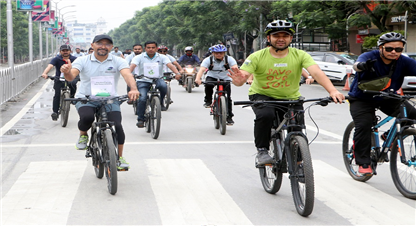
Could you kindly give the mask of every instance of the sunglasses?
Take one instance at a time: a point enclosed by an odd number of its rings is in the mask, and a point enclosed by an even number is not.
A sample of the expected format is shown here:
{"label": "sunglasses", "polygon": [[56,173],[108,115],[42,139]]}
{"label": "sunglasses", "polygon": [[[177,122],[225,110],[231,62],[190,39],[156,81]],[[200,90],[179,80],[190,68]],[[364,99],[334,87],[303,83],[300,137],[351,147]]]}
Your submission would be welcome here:
{"label": "sunglasses", "polygon": [[392,48],[394,47],[384,47],[383,45],[384,50],[387,52],[392,52],[394,50],[398,53],[403,51],[405,49],[401,47]]}
{"label": "sunglasses", "polygon": [[164,52],[168,52],[165,50],[160,50],[158,51],[159,53]]}

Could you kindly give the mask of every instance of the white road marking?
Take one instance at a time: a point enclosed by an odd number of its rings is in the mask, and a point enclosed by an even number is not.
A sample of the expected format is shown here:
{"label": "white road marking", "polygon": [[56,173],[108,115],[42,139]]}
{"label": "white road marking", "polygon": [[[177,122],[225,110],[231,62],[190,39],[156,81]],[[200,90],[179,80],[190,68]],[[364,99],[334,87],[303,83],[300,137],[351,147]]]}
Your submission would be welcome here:
{"label": "white road marking", "polygon": [[38,99],[47,87],[51,81],[49,78],[48,80],[42,87],[38,92],[22,109],[8,122],[3,126],[0,130],[1,135],[3,135],[17,123],[27,112]]}
{"label": "white road marking", "polygon": [[389,195],[375,188],[368,184],[356,181],[350,178],[348,174],[339,170],[320,160],[314,160],[313,163],[315,179],[316,195],[315,197],[343,217],[351,222],[352,225],[416,225],[416,220],[415,216],[416,212],[416,208],[412,207]]}
{"label": "white road marking", "polygon": [[156,200],[163,225],[252,225],[251,221],[246,217],[244,213],[228,194],[213,174],[200,159],[147,159],[146,164],[149,170],[149,178]]}
{"label": "white road marking", "polygon": [[86,167],[88,161],[49,161],[47,162],[31,162],[26,171],[22,173],[6,195],[1,200],[2,205],[1,216],[1,225],[66,225],[70,210]]}

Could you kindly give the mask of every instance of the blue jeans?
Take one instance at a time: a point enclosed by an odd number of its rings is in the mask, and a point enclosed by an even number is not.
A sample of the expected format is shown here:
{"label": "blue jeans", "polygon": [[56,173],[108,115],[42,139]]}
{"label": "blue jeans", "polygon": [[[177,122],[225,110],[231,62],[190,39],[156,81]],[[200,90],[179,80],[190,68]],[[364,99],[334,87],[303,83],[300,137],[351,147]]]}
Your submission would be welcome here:
{"label": "blue jeans", "polygon": [[[140,94],[137,106],[137,112],[138,116],[137,120],[145,121],[144,115],[146,107],[147,94],[151,87],[152,83],[148,82],[144,82],[140,81],[141,82],[137,82],[138,92],[139,90]],[[163,79],[158,79],[156,84],[156,88],[160,91],[161,105],[162,107],[163,105],[163,100],[167,92],[167,85]]]}

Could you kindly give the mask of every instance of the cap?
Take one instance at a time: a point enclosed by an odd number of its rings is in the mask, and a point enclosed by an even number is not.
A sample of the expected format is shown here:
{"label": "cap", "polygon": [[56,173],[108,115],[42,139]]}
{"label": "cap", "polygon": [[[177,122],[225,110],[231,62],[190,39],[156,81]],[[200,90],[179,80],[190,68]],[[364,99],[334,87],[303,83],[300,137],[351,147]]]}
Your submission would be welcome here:
{"label": "cap", "polygon": [[65,44],[66,45],[61,45],[60,50],[71,50],[71,47],[70,46]]}
{"label": "cap", "polygon": [[112,45],[113,43],[113,41],[111,37],[107,35],[103,35],[105,34],[101,35],[98,35],[94,37],[93,42],[94,43],[99,41],[103,39],[106,39],[110,41]]}
{"label": "cap", "polygon": [[280,32],[284,32],[290,35],[291,35],[293,34],[287,31],[281,30],[280,31],[276,31],[269,34],[270,35],[272,35]]}

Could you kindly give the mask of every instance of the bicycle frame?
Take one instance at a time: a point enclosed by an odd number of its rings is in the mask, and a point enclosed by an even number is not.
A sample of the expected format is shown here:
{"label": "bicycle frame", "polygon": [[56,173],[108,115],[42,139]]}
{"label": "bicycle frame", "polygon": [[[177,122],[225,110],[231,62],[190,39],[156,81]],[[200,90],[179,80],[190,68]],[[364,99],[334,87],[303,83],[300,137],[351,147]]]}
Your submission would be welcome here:
{"label": "bicycle frame", "polygon": [[[205,82],[206,83],[215,83],[216,85],[216,91],[214,94],[213,104],[211,106],[211,115],[220,115],[220,113],[216,110],[219,109],[220,99],[221,96],[225,96],[226,100],[227,99],[229,98],[227,93],[228,92],[224,91],[224,84],[228,82],[217,80],[219,81]],[[228,112],[228,109],[226,109],[226,112]],[[225,106],[228,108],[228,105]]]}

